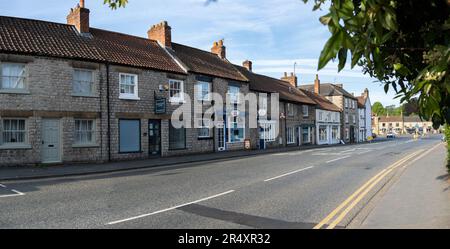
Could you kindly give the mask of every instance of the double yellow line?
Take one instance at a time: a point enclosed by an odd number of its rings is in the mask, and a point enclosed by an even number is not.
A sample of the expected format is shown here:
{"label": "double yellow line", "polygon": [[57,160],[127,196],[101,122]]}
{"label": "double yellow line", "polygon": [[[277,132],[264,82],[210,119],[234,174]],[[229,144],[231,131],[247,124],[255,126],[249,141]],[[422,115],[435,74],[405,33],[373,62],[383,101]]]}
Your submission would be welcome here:
{"label": "double yellow line", "polygon": [[[334,210],[317,225],[313,229],[320,229],[328,224],[330,225],[325,229],[334,229],[349,213],[380,181],[390,173],[397,168],[401,166],[406,162],[411,163],[411,161],[407,162],[424,151],[424,149],[421,149],[405,157],[386,168],[373,177],[349,197]],[[430,152],[435,148],[442,144],[438,144],[423,154],[419,157],[414,159],[415,161],[421,158]]]}

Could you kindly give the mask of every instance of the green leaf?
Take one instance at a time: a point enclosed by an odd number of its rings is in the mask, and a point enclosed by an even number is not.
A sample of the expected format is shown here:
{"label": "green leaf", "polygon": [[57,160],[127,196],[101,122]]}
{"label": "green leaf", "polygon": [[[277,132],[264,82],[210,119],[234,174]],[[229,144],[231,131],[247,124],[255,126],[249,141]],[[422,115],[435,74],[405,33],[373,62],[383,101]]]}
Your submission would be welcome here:
{"label": "green leaf", "polygon": [[339,50],[338,57],[339,61],[338,70],[340,72],[345,67],[347,59],[348,50],[344,48],[343,48]]}
{"label": "green leaf", "polygon": [[328,14],[323,16],[319,19],[322,24],[324,25],[328,25],[330,23],[331,19],[331,15],[330,13]]}
{"label": "green leaf", "polygon": [[325,45],[325,46],[321,53],[319,60],[318,70],[320,70],[326,66],[329,61],[333,58],[335,58],[337,53],[338,53],[339,49],[342,45],[343,37],[343,31],[338,29],[337,33],[334,33]]}
{"label": "green leaf", "polygon": [[385,93],[388,93],[389,91],[389,84],[385,84],[384,89]]}

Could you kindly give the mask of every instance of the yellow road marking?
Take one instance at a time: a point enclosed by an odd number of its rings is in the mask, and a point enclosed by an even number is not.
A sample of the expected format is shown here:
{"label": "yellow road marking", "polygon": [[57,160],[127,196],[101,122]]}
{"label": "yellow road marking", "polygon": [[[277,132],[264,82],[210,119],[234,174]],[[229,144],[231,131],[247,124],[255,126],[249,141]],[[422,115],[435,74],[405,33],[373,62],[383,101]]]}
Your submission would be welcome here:
{"label": "yellow road marking", "polygon": [[420,150],[411,154],[396,162],[390,166],[385,169],[384,169],[372,178],[362,186],[348,198],[334,210],[317,225],[313,228],[315,229],[319,229],[326,224],[334,217],[349,203],[358,195],[368,186],[380,176],[386,172],[388,170],[408,160],[416,155],[422,151]]}

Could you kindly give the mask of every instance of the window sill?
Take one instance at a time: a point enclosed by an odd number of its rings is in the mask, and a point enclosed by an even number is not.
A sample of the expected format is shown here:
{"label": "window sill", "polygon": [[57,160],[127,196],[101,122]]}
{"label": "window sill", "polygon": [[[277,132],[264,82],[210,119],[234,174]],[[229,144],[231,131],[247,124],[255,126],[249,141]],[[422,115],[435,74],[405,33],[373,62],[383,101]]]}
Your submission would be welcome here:
{"label": "window sill", "polygon": [[186,148],[172,148],[174,149],[169,148],[169,151],[183,151],[188,149]]}
{"label": "window sill", "polygon": [[73,147],[71,148],[97,148],[101,146],[98,144],[75,144],[71,146]]}
{"label": "window sill", "polygon": [[214,138],[212,137],[198,137],[198,140],[211,140]]}
{"label": "window sill", "polygon": [[169,98],[169,103],[176,105],[180,105],[186,103],[186,101],[184,100],[180,100],[174,99],[176,100],[170,99]]}
{"label": "window sill", "polygon": [[24,89],[20,90],[8,89],[0,89],[0,94],[22,94],[27,95],[31,94],[29,90]]}
{"label": "window sill", "polygon": [[11,145],[5,144],[7,145],[2,145],[0,146],[0,150],[25,150],[32,149],[32,146],[27,144],[17,145]]}
{"label": "window sill", "polygon": [[119,99],[124,100],[132,100],[136,101],[141,100],[139,97],[127,96],[119,96]]}
{"label": "window sill", "polygon": [[93,98],[98,98],[101,96],[97,95],[90,95],[76,94],[72,93],[72,97],[78,97]]}

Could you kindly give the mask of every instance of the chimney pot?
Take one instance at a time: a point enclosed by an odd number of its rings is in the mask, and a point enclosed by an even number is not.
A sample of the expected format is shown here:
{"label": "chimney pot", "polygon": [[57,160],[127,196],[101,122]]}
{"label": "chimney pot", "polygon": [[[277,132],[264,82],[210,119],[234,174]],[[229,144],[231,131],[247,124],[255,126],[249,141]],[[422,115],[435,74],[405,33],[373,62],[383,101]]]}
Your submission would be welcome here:
{"label": "chimney pot", "polygon": [[79,4],[81,8],[85,8],[85,0],[80,0],[80,4]]}
{"label": "chimney pot", "polygon": [[225,59],[226,57],[226,46],[225,48],[224,43],[223,39],[222,39],[217,42],[217,41],[213,43],[213,47],[211,48],[211,52],[217,55],[222,59]]}
{"label": "chimney pot", "polygon": [[247,60],[243,62],[243,65],[247,70],[252,71],[252,61]]}
{"label": "chimney pot", "polygon": [[294,87],[297,88],[298,86],[298,79],[296,75],[293,74],[295,73],[291,73],[289,77],[286,71],[283,78],[282,76],[281,80],[282,80],[289,83]]}
{"label": "chimney pot", "polygon": [[167,21],[163,21],[159,23],[152,26],[148,32],[148,37],[149,39],[158,41],[162,46],[171,48],[171,27],[169,26]]}

